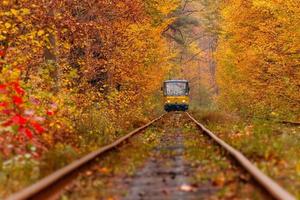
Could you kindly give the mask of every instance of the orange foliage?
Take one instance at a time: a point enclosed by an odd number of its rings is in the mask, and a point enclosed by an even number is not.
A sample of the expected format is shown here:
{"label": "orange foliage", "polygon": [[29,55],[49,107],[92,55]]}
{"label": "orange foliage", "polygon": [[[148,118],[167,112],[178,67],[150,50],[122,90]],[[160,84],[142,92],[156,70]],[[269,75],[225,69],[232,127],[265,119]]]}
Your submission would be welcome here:
{"label": "orange foliage", "polygon": [[262,0],[249,0],[245,1],[237,0],[225,1],[222,12],[223,19],[222,24],[223,33],[220,39],[217,55],[218,59],[218,81],[221,91],[220,102],[228,107],[232,108],[250,115],[260,115],[277,117],[282,118],[295,118],[299,117],[300,109],[300,73],[299,66],[300,34],[299,29],[300,15],[299,2],[296,0],[274,0],[270,1]]}
{"label": "orange foliage", "polygon": [[[46,123],[48,130],[44,137],[46,146],[51,146],[59,141],[76,145],[78,134],[78,123],[89,124],[88,120],[93,118],[91,110],[96,110],[106,116],[108,123],[116,128],[129,128],[131,122],[144,114],[145,110],[143,104],[149,103],[148,99],[159,87],[166,72],[169,68],[169,51],[166,43],[161,34],[172,20],[166,17],[177,7],[179,1],[175,0],[162,1],[120,0],[103,0],[99,1],[81,0],[70,1],[66,0],[58,0],[47,2],[36,0],[29,1],[22,0],[17,3],[13,0],[5,0],[0,2],[0,64],[0,75],[4,77],[20,66],[24,66],[20,74],[16,74],[15,78],[20,80],[26,91],[26,98],[34,98],[40,103],[34,107],[48,119]],[[9,80],[0,79],[2,85]],[[7,119],[1,115],[1,121]],[[1,101],[5,97],[0,97]]]}

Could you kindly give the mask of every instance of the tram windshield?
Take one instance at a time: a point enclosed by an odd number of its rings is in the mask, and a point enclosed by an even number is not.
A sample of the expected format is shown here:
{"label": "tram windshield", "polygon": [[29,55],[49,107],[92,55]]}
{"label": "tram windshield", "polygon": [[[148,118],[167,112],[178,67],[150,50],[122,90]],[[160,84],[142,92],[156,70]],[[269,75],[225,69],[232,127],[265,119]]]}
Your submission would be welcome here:
{"label": "tram windshield", "polygon": [[164,90],[164,94],[168,96],[181,96],[188,95],[188,83],[186,82],[165,82]]}

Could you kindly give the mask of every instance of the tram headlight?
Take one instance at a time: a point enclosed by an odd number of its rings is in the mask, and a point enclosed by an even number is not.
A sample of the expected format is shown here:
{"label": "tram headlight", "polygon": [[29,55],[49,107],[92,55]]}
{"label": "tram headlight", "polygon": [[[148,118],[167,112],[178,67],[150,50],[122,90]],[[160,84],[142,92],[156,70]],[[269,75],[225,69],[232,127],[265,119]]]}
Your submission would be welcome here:
{"label": "tram headlight", "polygon": [[167,100],[167,103],[170,103],[170,100]]}
{"label": "tram headlight", "polygon": [[182,103],[185,103],[186,101],[187,100],[182,100]]}

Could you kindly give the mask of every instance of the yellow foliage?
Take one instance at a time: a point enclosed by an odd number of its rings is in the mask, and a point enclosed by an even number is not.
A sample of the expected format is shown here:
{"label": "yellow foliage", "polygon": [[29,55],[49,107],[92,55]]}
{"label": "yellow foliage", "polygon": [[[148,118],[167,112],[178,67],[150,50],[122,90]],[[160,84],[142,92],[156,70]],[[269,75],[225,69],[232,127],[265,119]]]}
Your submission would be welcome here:
{"label": "yellow foliage", "polygon": [[220,39],[217,53],[218,63],[218,81],[221,91],[220,102],[224,105],[249,114],[269,115],[274,112],[281,118],[289,117],[294,118],[300,113],[300,95],[299,91],[300,79],[300,70],[296,70],[300,63],[300,34],[299,30],[300,24],[300,9],[296,0],[274,0],[270,1],[264,0],[250,0],[246,1],[234,0],[225,2],[221,13],[223,18],[222,25],[223,33]]}
{"label": "yellow foliage", "polygon": [[[9,73],[14,67],[22,67],[22,73],[17,75],[27,87],[29,96],[39,99],[41,109],[53,104],[58,107],[54,117],[48,123],[49,131],[53,137],[46,137],[54,143],[57,138],[77,138],[77,133],[74,127],[78,128],[78,124],[84,121],[87,127],[95,114],[94,110],[98,109],[98,114],[104,114],[109,121],[103,129],[111,131],[120,128],[129,128],[131,122],[141,117],[145,114],[144,104],[160,87],[162,80],[170,66],[169,60],[170,56],[167,43],[161,34],[174,19],[167,18],[170,12],[174,11],[178,5],[178,0],[119,1],[113,7],[109,1],[96,1],[91,9],[89,0],[61,1],[55,1],[49,4],[44,1],[31,1],[23,0],[16,5],[8,1],[0,1],[0,49],[6,49],[5,62],[10,64],[9,68],[3,68],[1,74]],[[92,9],[91,12],[73,12]],[[97,128],[96,124],[92,124],[93,128]],[[145,9],[147,6],[152,9]]]}

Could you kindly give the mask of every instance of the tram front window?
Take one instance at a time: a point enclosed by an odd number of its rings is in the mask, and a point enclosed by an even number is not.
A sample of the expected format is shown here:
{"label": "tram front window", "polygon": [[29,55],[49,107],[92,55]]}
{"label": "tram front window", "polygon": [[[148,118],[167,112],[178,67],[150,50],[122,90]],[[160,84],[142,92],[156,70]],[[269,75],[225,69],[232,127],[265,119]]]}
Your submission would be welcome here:
{"label": "tram front window", "polygon": [[172,82],[168,83],[165,83],[165,95],[168,96],[184,96],[188,94],[188,89],[187,89],[188,87],[186,82]]}

